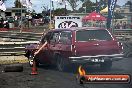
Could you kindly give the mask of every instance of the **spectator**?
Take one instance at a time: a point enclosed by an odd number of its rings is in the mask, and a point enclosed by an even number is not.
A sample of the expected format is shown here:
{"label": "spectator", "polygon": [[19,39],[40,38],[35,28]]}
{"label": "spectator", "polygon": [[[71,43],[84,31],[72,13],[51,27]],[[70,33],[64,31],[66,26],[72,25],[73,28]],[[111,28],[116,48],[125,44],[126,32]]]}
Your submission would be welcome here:
{"label": "spectator", "polygon": [[120,25],[121,24],[117,23],[116,28],[119,29],[120,29]]}
{"label": "spectator", "polygon": [[127,26],[125,21],[123,24],[123,29],[126,29],[126,25]]}
{"label": "spectator", "polygon": [[4,20],[1,16],[0,21],[0,28],[3,28],[4,27],[3,22],[4,24]]}

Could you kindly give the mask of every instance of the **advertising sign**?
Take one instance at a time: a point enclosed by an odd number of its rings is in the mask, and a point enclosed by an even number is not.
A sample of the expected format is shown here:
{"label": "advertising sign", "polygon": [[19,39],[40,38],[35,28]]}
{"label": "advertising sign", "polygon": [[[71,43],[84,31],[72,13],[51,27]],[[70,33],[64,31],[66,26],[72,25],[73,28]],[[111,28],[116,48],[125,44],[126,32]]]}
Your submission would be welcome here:
{"label": "advertising sign", "polygon": [[80,16],[55,16],[55,29],[64,28],[78,27],[82,27],[82,17]]}
{"label": "advertising sign", "polygon": [[117,0],[108,0],[108,13],[107,24],[107,28],[110,28],[111,26],[112,19],[114,12],[114,10]]}

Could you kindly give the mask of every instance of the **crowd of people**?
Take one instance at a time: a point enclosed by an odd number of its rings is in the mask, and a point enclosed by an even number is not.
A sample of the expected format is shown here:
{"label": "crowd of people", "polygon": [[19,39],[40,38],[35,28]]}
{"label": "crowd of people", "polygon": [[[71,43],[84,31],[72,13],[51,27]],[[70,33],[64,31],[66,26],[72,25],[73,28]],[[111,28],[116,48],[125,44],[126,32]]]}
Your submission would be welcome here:
{"label": "crowd of people", "polygon": [[128,24],[125,22],[121,23],[118,23],[114,25],[114,28],[117,29],[132,29],[132,24]]}
{"label": "crowd of people", "polygon": [[48,17],[42,17],[28,16],[23,16],[22,18],[17,16],[13,17],[4,17],[0,16],[0,28],[6,28],[21,27],[21,26],[26,27],[37,26],[41,25],[48,24],[50,20],[49,19]]}

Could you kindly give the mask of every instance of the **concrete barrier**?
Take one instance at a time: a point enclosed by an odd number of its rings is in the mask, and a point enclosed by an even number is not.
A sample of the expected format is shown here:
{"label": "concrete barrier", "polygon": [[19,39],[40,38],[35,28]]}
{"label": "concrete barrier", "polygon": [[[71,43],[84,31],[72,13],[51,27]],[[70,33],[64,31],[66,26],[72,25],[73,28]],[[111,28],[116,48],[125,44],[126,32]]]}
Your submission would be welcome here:
{"label": "concrete barrier", "polygon": [[28,62],[28,58],[27,58],[24,56],[1,56],[0,59],[0,64],[7,64],[20,63],[27,63]]}

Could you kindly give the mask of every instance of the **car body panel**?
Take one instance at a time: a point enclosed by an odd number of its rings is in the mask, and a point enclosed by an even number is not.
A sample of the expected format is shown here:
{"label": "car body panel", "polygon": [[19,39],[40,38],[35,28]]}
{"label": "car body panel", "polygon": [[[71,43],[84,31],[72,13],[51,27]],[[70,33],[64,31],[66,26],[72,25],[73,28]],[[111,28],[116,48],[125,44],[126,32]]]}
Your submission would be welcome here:
{"label": "car body panel", "polygon": [[[105,61],[100,59],[104,58],[106,60],[116,61],[121,59],[123,55],[121,52],[122,52],[122,46],[118,44],[118,42],[116,38],[106,29],[102,28],[91,28],[83,27],[81,28],[76,28],[60,29],[56,29],[48,31],[48,33],[46,33],[42,39],[41,38],[40,44],[42,44],[45,42],[41,43],[41,42],[46,35],[47,34],[49,33],[50,34],[48,38],[49,38],[50,41],[45,49],[43,49],[41,55],[39,55],[39,59],[40,63],[46,62],[51,63],[56,63],[56,55],[60,55],[64,57],[64,58],[70,62],[81,63],[86,62],[90,63],[96,62],[93,59],[96,58],[101,61]],[[80,38],[80,40],[77,39],[77,32],[80,31],[84,31],[88,30],[95,31],[98,30],[100,32],[101,30],[107,32],[106,38],[107,36],[108,34],[108,39],[104,40],[105,39],[104,37],[100,37],[104,39],[102,40],[97,40],[83,41],[79,41],[83,39],[84,38]],[[65,39],[68,38],[69,40]],[[94,61],[92,62],[91,60],[92,60]],[[87,34],[86,31],[85,33]],[[113,58],[116,57],[115,59]],[[98,33],[97,31],[96,33]]]}

